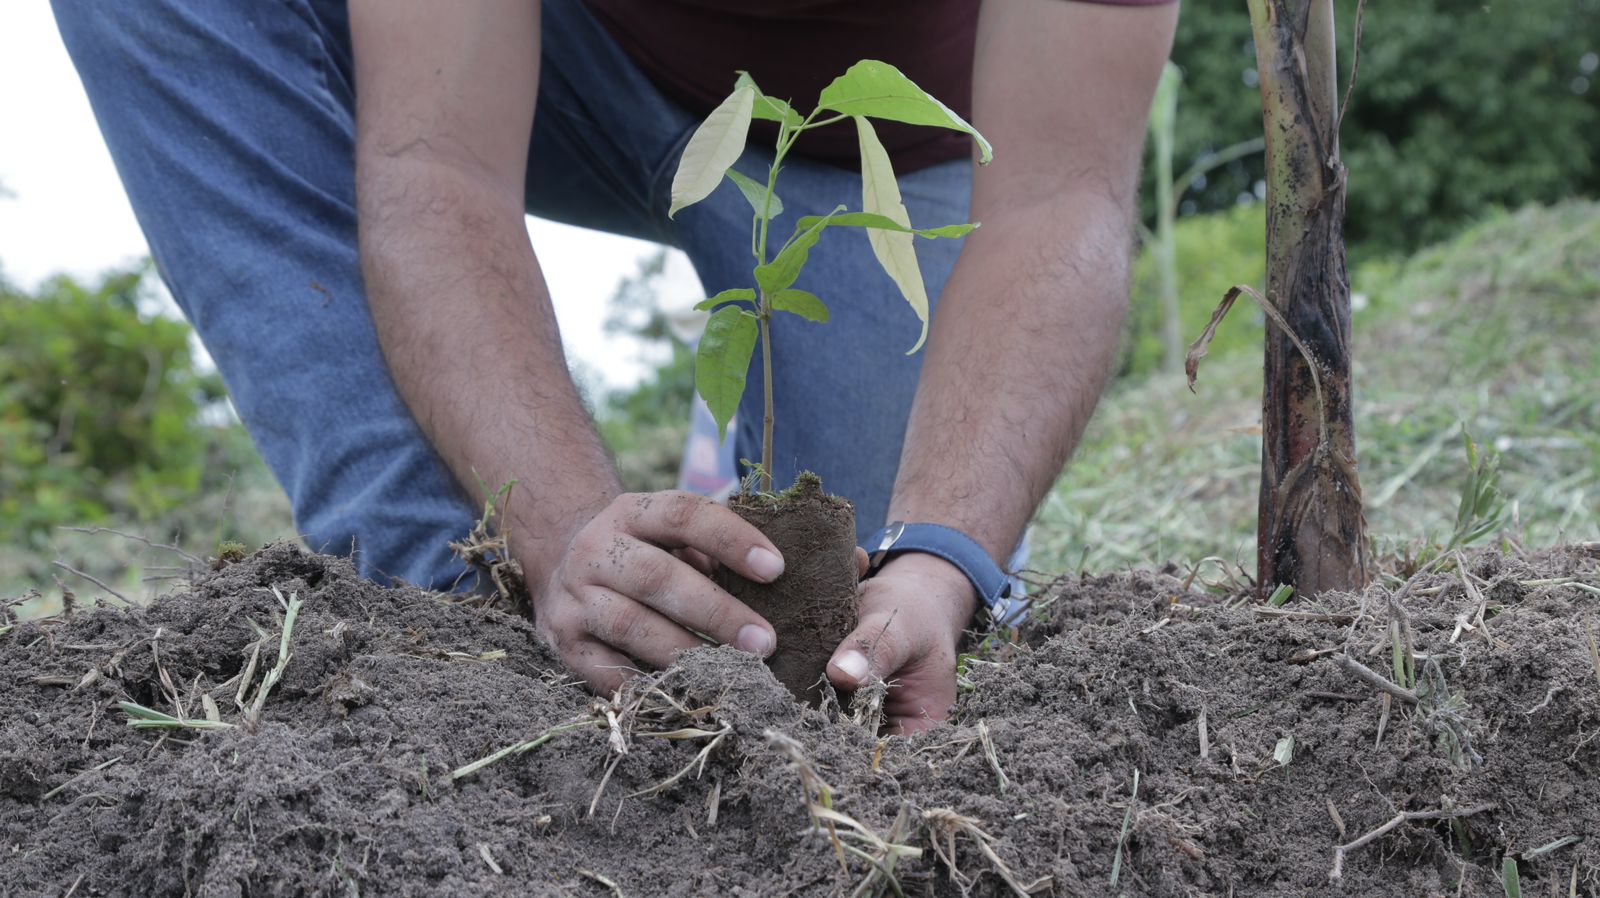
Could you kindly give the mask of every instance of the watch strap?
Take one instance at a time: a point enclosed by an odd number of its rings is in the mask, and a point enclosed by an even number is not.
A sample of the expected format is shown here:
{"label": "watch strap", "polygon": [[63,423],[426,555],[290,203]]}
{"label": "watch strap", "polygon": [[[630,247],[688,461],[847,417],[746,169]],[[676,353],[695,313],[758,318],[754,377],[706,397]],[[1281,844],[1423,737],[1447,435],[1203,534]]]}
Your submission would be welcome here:
{"label": "watch strap", "polygon": [[868,552],[870,564],[867,576],[873,576],[893,556],[908,552],[919,552],[941,558],[959,569],[974,587],[996,626],[1010,627],[1019,623],[1029,603],[1025,597],[1013,595],[1013,581],[975,540],[955,528],[937,524],[896,521],[874,533],[863,548]]}

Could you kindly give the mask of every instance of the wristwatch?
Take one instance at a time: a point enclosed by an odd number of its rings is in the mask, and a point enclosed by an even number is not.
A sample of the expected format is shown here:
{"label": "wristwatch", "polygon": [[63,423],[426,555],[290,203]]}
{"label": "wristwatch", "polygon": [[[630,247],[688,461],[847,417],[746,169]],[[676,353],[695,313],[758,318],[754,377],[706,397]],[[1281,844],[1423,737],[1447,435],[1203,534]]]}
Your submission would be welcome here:
{"label": "wristwatch", "polygon": [[1013,595],[1013,581],[977,542],[959,530],[938,524],[895,521],[873,534],[863,548],[869,555],[868,577],[875,575],[890,558],[900,553],[917,552],[933,555],[950,563],[960,570],[974,586],[994,625],[1005,629],[1020,624],[1028,606],[1028,598]]}

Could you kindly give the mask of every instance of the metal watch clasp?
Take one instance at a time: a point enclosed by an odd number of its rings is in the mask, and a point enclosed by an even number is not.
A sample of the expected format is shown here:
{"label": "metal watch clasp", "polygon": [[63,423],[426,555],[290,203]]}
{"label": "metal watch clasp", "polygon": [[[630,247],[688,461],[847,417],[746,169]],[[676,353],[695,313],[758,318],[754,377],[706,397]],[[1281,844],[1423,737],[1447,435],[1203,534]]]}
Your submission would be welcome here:
{"label": "metal watch clasp", "polygon": [[894,545],[902,534],[906,525],[904,521],[895,521],[886,529],[882,539],[870,558],[870,570],[874,572],[880,568],[886,559],[887,553]]}

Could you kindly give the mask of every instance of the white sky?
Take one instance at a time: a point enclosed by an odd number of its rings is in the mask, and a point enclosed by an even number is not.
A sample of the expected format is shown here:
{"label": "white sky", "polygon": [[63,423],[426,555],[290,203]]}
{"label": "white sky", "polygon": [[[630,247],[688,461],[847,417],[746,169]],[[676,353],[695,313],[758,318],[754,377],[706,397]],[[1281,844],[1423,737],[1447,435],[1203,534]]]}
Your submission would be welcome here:
{"label": "white sky", "polygon": [[[0,182],[11,196],[0,198],[0,264],[9,279],[27,289],[56,272],[84,278],[147,255],[147,248],[45,0],[12,0],[0,6],[0,120],[6,128],[0,140]],[[639,260],[655,250],[652,244],[530,218],[529,229],[552,294],[568,353],[609,388],[632,385],[646,372],[636,358],[638,346],[602,333],[607,302],[619,280],[635,272]],[[694,302],[703,296],[686,259],[676,254],[665,289],[673,306]]]}

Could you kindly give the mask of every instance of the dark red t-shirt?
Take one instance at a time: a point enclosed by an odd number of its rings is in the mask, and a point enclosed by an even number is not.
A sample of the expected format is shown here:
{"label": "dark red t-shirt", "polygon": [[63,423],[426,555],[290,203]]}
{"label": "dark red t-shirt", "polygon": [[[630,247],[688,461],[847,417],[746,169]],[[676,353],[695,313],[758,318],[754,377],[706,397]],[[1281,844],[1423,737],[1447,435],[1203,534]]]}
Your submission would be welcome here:
{"label": "dark red t-shirt", "polygon": [[[921,87],[970,121],[972,64],[979,0],[586,0],[590,9],[628,55],[665,94],[698,115],[707,113],[732,91],[737,70],[749,71],[764,93],[791,101],[803,114],[812,108],[822,88],[860,59],[876,59],[893,64]],[[902,172],[969,155],[971,139],[957,131],[877,122],[878,134]],[[858,153],[856,131],[845,122],[806,133],[794,151],[832,163],[854,167]],[[1158,5],[1172,0],[1087,0],[1112,5]],[[757,121],[756,139],[771,142],[776,134]]]}

